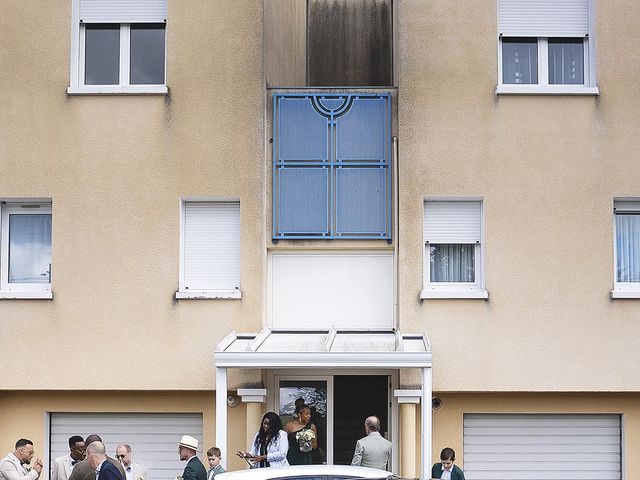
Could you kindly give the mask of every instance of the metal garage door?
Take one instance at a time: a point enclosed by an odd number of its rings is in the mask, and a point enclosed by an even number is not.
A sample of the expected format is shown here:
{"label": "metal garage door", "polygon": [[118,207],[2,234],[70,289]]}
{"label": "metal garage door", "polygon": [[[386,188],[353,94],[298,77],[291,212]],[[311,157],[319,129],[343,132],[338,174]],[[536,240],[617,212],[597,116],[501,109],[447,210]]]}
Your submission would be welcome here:
{"label": "metal garage door", "polygon": [[116,446],[120,443],[126,443],[132,446],[133,460],[149,467],[149,480],[175,480],[176,476],[182,474],[184,463],[179,460],[177,445],[183,434],[189,434],[197,438],[201,447],[203,431],[201,414],[180,414],[172,413],[160,414],[86,413],[50,413],[50,458],[54,459],[69,453],[68,438],[73,435],[80,435],[84,438],[93,433],[99,434],[106,445],[108,455],[114,458]]}
{"label": "metal garage door", "polygon": [[621,480],[621,420],[619,415],[587,415],[521,414],[517,415],[489,414],[464,414],[464,468],[466,480],[534,480],[547,479],[570,480]]}

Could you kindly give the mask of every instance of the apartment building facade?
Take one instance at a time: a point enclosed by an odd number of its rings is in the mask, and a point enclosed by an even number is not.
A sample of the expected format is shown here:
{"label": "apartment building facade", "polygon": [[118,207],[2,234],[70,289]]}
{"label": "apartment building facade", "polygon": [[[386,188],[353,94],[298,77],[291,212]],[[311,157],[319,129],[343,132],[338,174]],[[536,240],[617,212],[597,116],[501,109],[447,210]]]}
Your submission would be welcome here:
{"label": "apartment building facade", "polygon": [[468,479],[515,478],[632,478],[640,464],[633,454],[640,446],[640,377],[635,371],[640,273],[640,192],[636,153],[640,98],[635,85],[640,63],[634,56],[640,7],[628,0],[231,0],[178,2],[171,0],[58,0],[42,3],[7,0],[0,18],[2,106],[0,110],[0,447],[9,452],[18,437],[31,438],[46,463],[63,454],[68,435],[100,433],[110,448],[127,441],[157,479],[171,479],[182,470],[174,448],[181,434],[195,435],[205,447],[220,446],[228,469],[244,468],[233,452],[247,448],[264,412],[272,409],[288,420],[299,396],[312,405],[320,433],[316,462],[348,463],[366,415],[377,414],[394,446],[390,469],[403,475],[426,477],[441,448],[452,446]]}

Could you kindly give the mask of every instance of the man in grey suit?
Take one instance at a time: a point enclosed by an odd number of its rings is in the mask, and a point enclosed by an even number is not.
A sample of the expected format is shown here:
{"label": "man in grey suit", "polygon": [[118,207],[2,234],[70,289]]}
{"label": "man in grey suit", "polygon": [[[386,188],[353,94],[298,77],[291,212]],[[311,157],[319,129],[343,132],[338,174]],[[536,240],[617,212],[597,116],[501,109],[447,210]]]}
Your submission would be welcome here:
{"label": "man in grey suit", "polygon": [[381,469],[387,469],[391,455],[392,445],[393,444],[380,435],[380,420],[375,416],[370,416],[365,421],[364,427],[367,436],[357,441],[355,451],[351,465],[362,466]]}

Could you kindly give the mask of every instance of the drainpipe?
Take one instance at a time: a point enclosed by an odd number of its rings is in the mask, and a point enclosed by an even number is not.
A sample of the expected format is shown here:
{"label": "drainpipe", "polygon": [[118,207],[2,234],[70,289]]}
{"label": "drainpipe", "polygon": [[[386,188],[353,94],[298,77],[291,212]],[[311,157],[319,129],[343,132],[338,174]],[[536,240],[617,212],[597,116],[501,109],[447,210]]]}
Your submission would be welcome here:
{"label": "drainpipe", "polygon": [[394,252],[394,294],[395,299],[394,306],[394,316],[395,314],[394,324],[395,330],[399,332],[399,318],[400,314],[399,303],[399,220],[399,181],[398,148],[398,139],[395,135],[392,139],[392,162],[394,197],[394,226],[393,230]]}

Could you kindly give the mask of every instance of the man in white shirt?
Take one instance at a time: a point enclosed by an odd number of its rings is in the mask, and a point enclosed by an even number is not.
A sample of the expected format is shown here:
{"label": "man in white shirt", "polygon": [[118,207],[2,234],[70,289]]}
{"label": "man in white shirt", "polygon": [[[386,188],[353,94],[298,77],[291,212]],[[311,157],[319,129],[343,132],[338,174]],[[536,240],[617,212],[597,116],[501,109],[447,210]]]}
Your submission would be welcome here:
{"label": "man in white shirt", "polygon": [[147,474],[148,468],[133,461],[131,454],[132,450],[130,445],[121,443],[117,446],[115,458],[121,463],[124,469],[126,477],[126,480],[147,480]]}
{"label": "man in white shirt", "polygon": [[0,480],[34,480],[38,479],[44,465],[40,459],[36,459],[33,469],[28,467],[34,455],[33,441],[25,439],[21,439],[16,442],[14,452],[7,455],[0,462]]}
{"label": "man in white shirt", "polygon": [[76,464],[85,459],[85,443],[83,438],[78,435],[73,435],[68,441],[70,450],[69,454],[57,458],[52,462],[51,473],[51,480],[68,480]]}

